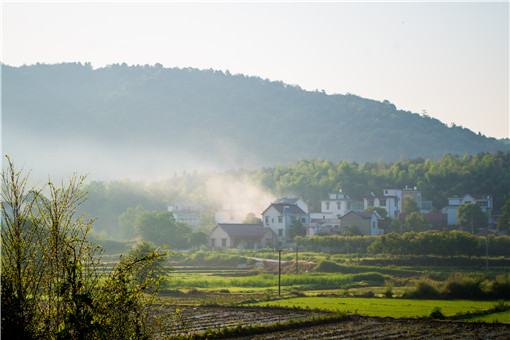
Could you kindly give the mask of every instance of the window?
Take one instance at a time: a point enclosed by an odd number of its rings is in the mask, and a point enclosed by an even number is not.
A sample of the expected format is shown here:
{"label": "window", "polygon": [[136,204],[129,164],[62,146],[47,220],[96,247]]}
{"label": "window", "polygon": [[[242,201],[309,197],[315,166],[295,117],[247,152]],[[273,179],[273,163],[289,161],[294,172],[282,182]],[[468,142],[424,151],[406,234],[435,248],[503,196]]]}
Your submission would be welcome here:
{"label": "window", "polygon": [[281,236],[279,237],[283,236],[283,229],[278,229],[278,236]]}
{"label": "window", "polygon": [[351,208],[351,203],[347,203],[347,209],[350,210]]}
{"label": "window", "polygon": [[301,220],[302,223],[305,223],[306,221],[307,220],[303,217]]}
{"label": "window", "polygon": [[369,207],[373,207],[374,205],[374,201],[372,200],[370,200],[367,202]]}
{"label": "window", "polygon": [[224,239],[221,239],[222,243],[222,246],[225,247],[226,247],[227,243],[227,239],[226,238],[222,238]]}
{"label": "window", "polygon": [[376,222],[372,222],[372,229],[375,229],[376,228],[375,223]]}
{"label": "window", "polygon": [[274,223],[274,219],[273,217],[271,222]]}
{"label": "window", "polygon": [[278,219],[278,223],[282,223],[282,216],[279,216]]}
{"label": "window", "polygon": [[341,202],[337,202],[337,209],[339,209],[340,211],[341,207]]}
{"label": "window", "polygon": [[379,206],[383,207],[381,206],[384,206],[385,208],[386,204],[386,199],[379,199]]}
{"label": "window", "polygon": [[267,227],[269,224],[269,219],[266,215],[265,219],[265,223]]}
{"label": "window", "polygon": [[329,210],[330,208],[330,203],[328,202],[326,202],[326,209]]}

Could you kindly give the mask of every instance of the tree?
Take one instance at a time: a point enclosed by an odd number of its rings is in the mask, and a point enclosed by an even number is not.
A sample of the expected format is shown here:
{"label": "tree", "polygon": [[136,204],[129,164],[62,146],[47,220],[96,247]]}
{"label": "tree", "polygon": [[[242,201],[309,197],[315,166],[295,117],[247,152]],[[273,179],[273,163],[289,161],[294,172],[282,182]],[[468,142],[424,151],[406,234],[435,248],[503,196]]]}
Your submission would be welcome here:
{"label": "tree", "polygon": [[362,234],[358,226],[354,225],[351,225],[346,227],[342,235],[345,236],[361,236]]}
{"label": "tree", "polygon": [[305,236],[306,234],[306,230],[301,221],[297,219],[296,219],[292,221],[291,222],[289,226],[288,235],[289,239],[293,240],[297,236]]}
{"label": "tree", "polygon": [[408,231],[421,232],[422,232],[426,230],[428,224],[426,219],[424,215],[423,214],[419,214],[416,212],[411,212],[406,218],[405,223]]}
{"label": "tree", "polygon": [[486,228],[488,224],[488,218],[486,213],[484,213],[479,205],[473,202],[474,203],[469,203],[460,205],[457,211],[457,218],[458,220],[456,224],[464,227],[464,228],[473,232],[479,228]]}
{"label": "tree", "polygon": [[135,229],[135,223],[137,215],[144,211],[141,205],[139,205],[135,208],[129,208],[123,213],[118,218],[119,222],[118,223],[124,237],[130,239],[134,238],[136,236]]}
{"label": "tree", "polygon": [[[167,262],[168,252],[162,252],[150,242],[146,241],[141,241],[132,247],[128,254],[129,258],[136,261],[135,269],[135,274],[136,282],[141,285],[148,280],[154,280],[159,282],[164,285],[166,275],[171,269],[166,266]],[[156,254],[158,255],[150,260],[152,261],[140,261],[140,259],[145,259],[152,254]]]}
{"label": "tree", "polygon": [[207,244],[208,240],[208,236],[206,233],[199,231],[195,232],[194,232],[190,235],[189,240],[190,245],[194,248],[197,248],[201,246],[202,245]]}
{"label": "tree", "polygon": [[404,199],[402,210],[403,213],[411,213],[415,212],[418,213],[420,212],[420,208],[418,206],[416,202],[412,197],[408,196],[407,195]]}
{"label": "tree", "polygon": [[505,196],[505,202],[502,209],[502,215],[498,218],[497,223],[497,230],[501,232],[505,231],[508,232],[510,231],[510,196],[506,195]]}
{"label": "tree", "polygon": [[[17,171],[8,157],[8,168],[2,172],[1,208],[2,212],[1,249],[1,311],[1,331],[4,338],[23,339],[126,339],[145,339],[156,334],[165,334],[168,325],[159,323],[160,317],[150,317],[152,300],[157,292],[157,282],[147,281],[139,285],[134,282],[135,266],[150,262],[159,256],[153,252],[141,258],[122,260],[109,273],[100,265],[101,251],[89,238],[92,222],[77,214],[78,208],[86,198],[82,187],[85,177],[71,177],[68,182],[62,181],[62,186],[56,186],[50,179],[43,189],[27,189],[28,177]],[[152,294],[145,295],[142,290],[153,286]]]}
{"label": "tree", "polygon": [[170,212],[143,211],[137,215],[135,222],[135,233],[144,240],[150,241],[159,246],[166,244],[171,246],[174,248],[179,248],[181,249],[187,246],[188,234],[191,233],[191,228],[186,224],[176,221],[172,213]]}
{"label": "tree", "polygon": [[262,224],[262,219],[257,217],[256,216],[254,213],[251,212],[247,214],[242,223],[249,224]]}

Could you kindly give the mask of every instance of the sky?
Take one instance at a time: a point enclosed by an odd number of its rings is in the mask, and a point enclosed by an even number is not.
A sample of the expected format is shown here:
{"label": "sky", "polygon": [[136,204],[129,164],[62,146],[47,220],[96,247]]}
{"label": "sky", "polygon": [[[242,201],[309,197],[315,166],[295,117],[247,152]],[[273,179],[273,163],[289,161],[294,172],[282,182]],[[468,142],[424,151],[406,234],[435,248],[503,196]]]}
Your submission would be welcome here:
{"label": "sky", "polygon": [[159,63],[166,67],[187,67],[228,71],[296,85],[307,90],[323,90],[329,94],[352,94],[376,100],[389,100],[399,109],[429,115],[449,125],[454,123],[491,137],[509,138],[509,2],[503,2],[359,2],[150,2],[35,2],[1,1],[1,62],[13,66],[29,65],[37,63],[90,62],[95,69],[116,63],[151,65]]}

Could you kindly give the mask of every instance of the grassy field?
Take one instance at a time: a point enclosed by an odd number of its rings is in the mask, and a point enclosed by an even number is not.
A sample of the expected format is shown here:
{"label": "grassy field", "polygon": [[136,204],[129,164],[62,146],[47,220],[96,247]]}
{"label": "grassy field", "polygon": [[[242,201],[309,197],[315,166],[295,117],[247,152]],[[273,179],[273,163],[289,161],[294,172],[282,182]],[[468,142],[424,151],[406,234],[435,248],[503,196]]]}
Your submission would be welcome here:
{"label": "grassy field", "polygon": [[[268,306],[291,307],[319,309],[334,311],[348,312],[367,316],[388,317],[400,318],[409,317],[428,317],[435,307],[439,307],[445,316],[449,317],[461,314],[474,313],[479,313],[493,308],[497,303],[493,301],[447,300],[421,300],[399,299],[371,298],[346,298],[324,297],[296,297],[249,304],[255,306]],[[510,323],[510,311],[496,313],[475,318],[467,317],[465,319],[471,321],[480,321],[491,322],[497,319],[500,322]]]}

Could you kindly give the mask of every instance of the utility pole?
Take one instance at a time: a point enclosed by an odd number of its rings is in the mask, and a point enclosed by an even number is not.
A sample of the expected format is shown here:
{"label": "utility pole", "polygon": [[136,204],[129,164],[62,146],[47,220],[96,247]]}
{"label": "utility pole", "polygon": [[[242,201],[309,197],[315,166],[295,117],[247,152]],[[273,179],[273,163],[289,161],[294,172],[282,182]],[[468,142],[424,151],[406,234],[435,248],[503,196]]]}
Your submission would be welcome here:
{"label": "utility pole", "polygon": [[279,255],[279,264],[278,271],[279,269],[278,280],[278,294],[280,297],[281,293],[281,249],[278,249]]}
{"label": "utility pole", "polygon": [[488,236],[486,236],[486,271],[488,274],[488,265],[489,267],[488,262]]}
{"label": "utility pole", "polygon": [[299,273],[298,264],[298,246],[296,242],[296,275],[300,274]]}

